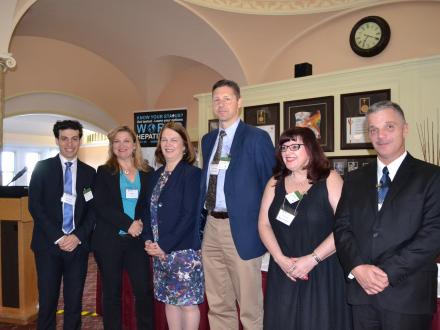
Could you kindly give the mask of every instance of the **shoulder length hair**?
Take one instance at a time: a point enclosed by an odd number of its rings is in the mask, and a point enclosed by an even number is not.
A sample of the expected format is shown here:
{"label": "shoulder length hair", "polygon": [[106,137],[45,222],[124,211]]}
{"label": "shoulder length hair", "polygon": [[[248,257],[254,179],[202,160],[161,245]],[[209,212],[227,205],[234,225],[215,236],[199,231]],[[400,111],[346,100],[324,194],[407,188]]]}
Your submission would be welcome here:
{"label": "shoulder length hair", "polygon": [[157,146],[155,152],[155,158],[157,163],[164,165],[167,164],[161,148],[161,141],[163,133],[165,129],[170,129],[178,133],[182,139],[185,149],[182,160],[192,165],[196,159],[195,151],[193,145],[191,144],[189,136],[186,130],[181,123],[177,122],[170,121],[164,125],[159,135]]}
{"label": "shoulder length hair", "polygon": [[308,164],[306,166],[308,180],[313,184],[323,178],[327,178],[330,173],[330,163],[316,138],[315,134],[311,129],[302,127],[294,127],[288,129],[281,134],[276,150],[276,159],[277,163],[274,169],[274,177],[278,182],[292,173],[286,166],[282,158],[280,147],[285,143],[289,141],[298,141],[299,136],[302,140],[303,146],[305,149],[309,158]]}
{"label": "shoulder length hair", "polygon": [[105,164],[105,165],[109,167],[111,171],[115,174],[121,169],[116,156],[113,151],[113,145],[116,135],[120,132],[125,132],[129,134],[132,140],[135,145],[135,149],[132,154],[134,166],[137,170],[142,171],[147,171],[147,162],[145,162],[143,158],[139,141],[136,135],[132,129],[127,126],[119,126],[110,131],[107,136],[109,140],[108,159]]}

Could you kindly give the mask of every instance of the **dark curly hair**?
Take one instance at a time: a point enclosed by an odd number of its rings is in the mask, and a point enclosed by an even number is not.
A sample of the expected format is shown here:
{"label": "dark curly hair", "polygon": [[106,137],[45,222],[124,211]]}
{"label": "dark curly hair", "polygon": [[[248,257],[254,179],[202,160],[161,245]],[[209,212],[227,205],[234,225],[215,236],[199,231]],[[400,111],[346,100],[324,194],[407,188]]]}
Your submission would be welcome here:
{"label": "dark curly hair", "polygon": [[305,169],[307,170],[307,177],[310,183],[314,183],[324,178],[327,178],[330,173],[330,163],[316,138],[315,134],[311,129],[302,127],[295,127],[288,129],[281,134],[276,151],[276,157],[277,163],[274,169],[274,177],[278,182],[287,176],[291,174],[291,172],[285,165],[281,154],[280,147],[285,143],[289,141],[298,141],[298,137],[301,137],[306,151],[309,157],[309,161]]}

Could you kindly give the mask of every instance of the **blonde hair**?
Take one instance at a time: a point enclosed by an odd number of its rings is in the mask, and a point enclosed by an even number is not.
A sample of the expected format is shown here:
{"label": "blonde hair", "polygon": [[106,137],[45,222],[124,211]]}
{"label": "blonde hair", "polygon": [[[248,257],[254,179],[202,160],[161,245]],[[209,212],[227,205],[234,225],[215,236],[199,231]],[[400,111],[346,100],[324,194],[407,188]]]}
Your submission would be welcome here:
{"label": "blonde hair", "polygon": [[110,131],[107,136],[109,140],[108,159],[104,165],[108,166],[113,173],[116,173],[121,170],[120,166],[117,160],[117,158],[113,151],[113,145],[116,135],[120,132],[124,132],[128,133],[131,137],[134,144],[135,144],[135,148],[132,155],[134,164],[134,167],[138,170],[143,171],[147,171],[147,162],[143,158],[139,141],[136,135],[132,129],[127,126],[119,126]]}
{"label": "blonde hair", "polygon": [[157,146],[155,152],[155,156],[156,162],[165,165],[166,161],[162,151],[160,143],[161,141],[162,135],[165,129],[170,129],[178,133],[182,139],[184,144],[185,150],[182,160],[190,164],[194,163],[196,159],[195,151],[193,145],[191,144],[189,136],[186,130],[181,123],[177,122],[170,121],[164,125],[159,135]]}

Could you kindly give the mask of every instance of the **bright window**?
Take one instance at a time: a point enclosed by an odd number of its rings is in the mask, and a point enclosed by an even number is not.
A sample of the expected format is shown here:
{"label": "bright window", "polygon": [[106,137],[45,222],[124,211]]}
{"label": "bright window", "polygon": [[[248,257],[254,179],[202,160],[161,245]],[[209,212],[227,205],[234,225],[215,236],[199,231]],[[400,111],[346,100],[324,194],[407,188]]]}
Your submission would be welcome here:
{"label": "bright window", "polygon": [[29,185],[32,173],[34,169],[36,164],[40,159],[40,154],[36,152],[27,152],[25,155],[25,165],[27,168],[27,185]]}
{"label": "bright window", "polygon": [[[5,185],[9,183],[12,179],[14,175],[15,167],[15,153],[11,151],[4,151],[2,152],[1,163],[2,167],[1,165],[2,173],[1,171],[2,179],[2,184]],[[14,183],[11,184],[14,185]]]}

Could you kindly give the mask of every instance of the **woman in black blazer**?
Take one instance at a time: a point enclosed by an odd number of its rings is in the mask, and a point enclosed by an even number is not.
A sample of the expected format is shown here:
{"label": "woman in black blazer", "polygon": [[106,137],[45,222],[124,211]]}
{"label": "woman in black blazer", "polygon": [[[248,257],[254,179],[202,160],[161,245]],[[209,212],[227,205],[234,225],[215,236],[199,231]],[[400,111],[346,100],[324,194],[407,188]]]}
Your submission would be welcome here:
{"label": "woman in black blazer", "polygon": [[140,236],[144,227],[140,217],[145,213],[146,205],[146,190],[151,174],[146,172],[146,167],[142,157],[139,143],[136,135],[128,126],[122,126],[114,129],[108,134],[109,142],[109,158],[106,163],[98,168],[95,184],[94,194],[96,210],[96,226],[92,238],[92,248],[101,274],[103,293],[103,317],[105,329],[122,329],[121,316],[121,301],[122,271],[127,270],[135,297],[137,330],[153,329],[153,315],[152,294],[149,284],[149,258],[144,251],[144,242]]}
{"label": "woman in black blazer", "polygon": [[168,122],[160,132],[158,145],[155,154],[157,163],[164,164],[153,175],[151,184],[147,194],[147,201],[151,201],[147,210],[144,229],[145,249],[149,255],[153,256],[153,265],[154,275],[153,280],[155,298],[165,303],[165,308],[169,329],[198,329],[200,314],[197,304],[203,303],[204,289],[204,280],[201,259],[200,243],[198,223],[197,204],[199,198],[201,170],[193,165],[195,158],[195,154],[186,131],[180,123]]}

